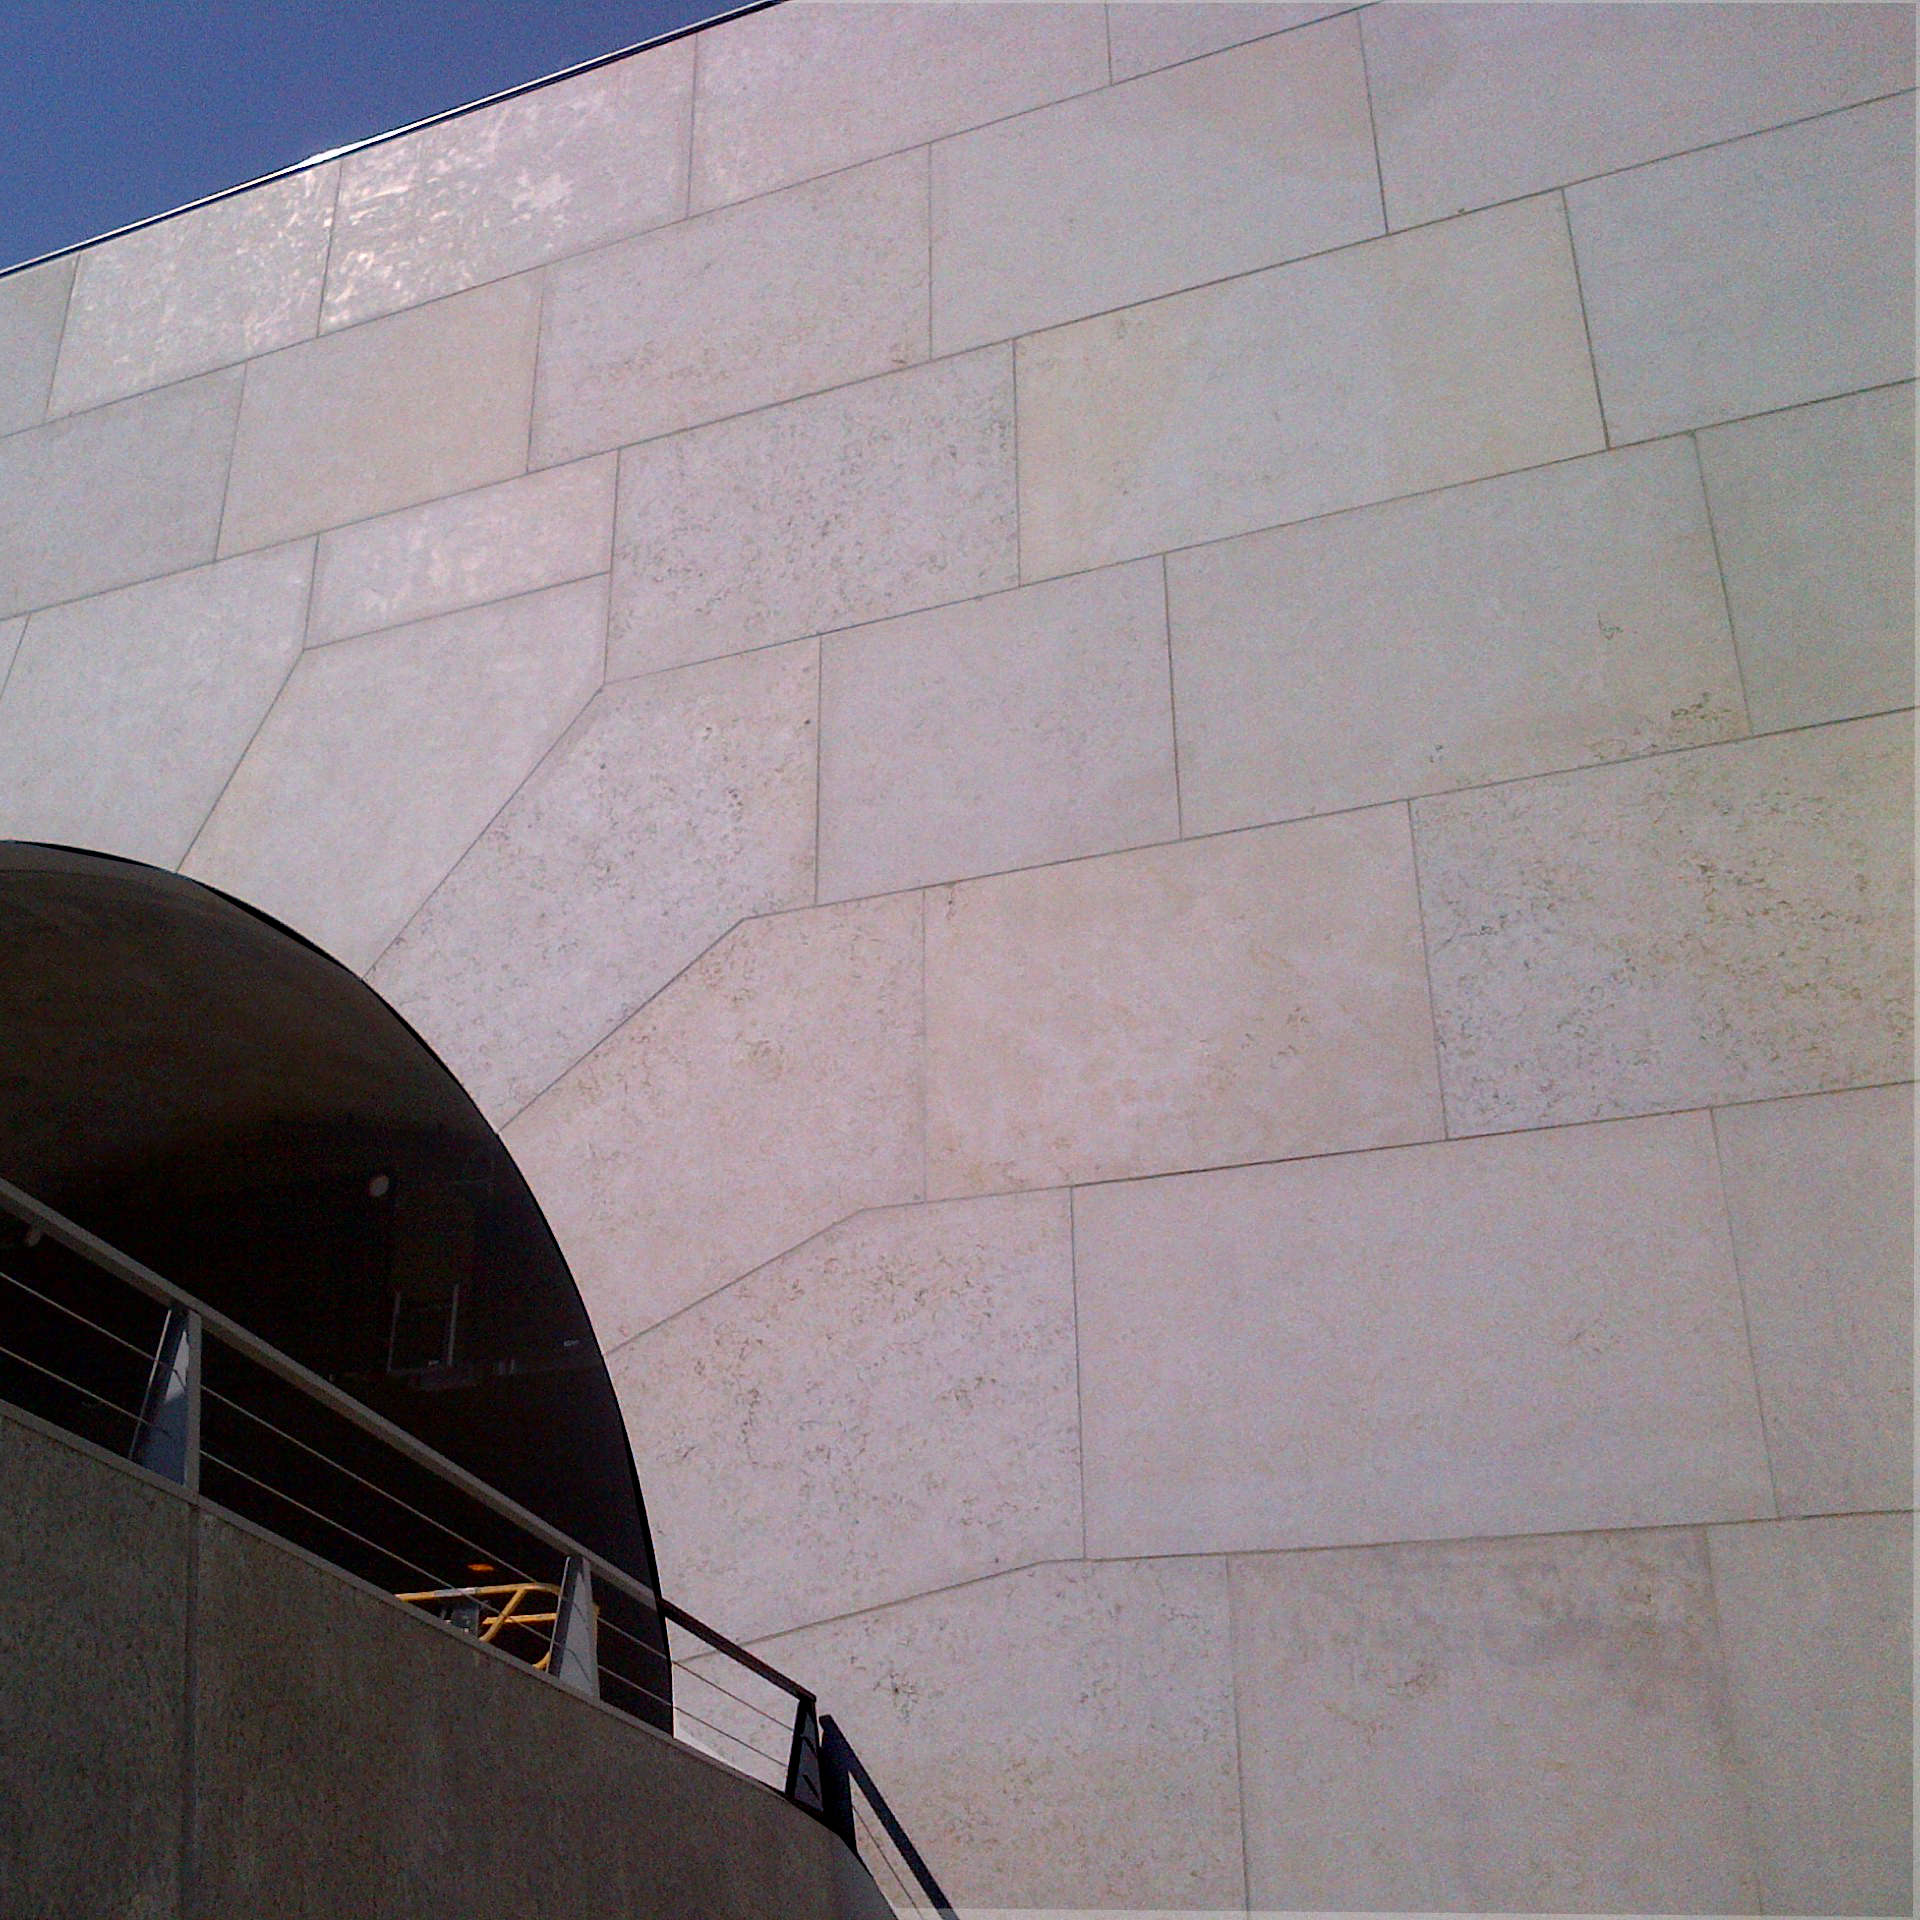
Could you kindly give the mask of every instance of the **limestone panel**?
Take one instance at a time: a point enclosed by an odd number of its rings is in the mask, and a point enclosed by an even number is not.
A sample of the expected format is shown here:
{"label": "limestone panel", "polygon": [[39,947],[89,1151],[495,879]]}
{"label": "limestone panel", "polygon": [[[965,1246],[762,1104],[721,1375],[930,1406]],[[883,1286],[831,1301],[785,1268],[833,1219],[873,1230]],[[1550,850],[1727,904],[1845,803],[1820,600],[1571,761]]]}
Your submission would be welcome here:
{"label": "limestone panel", "polygon": [[1811,724],[1912,705],[1914,684],[1913,394],[1911,387],[1851,396],[1713,430],[1698,437],[1754,726],[1765,730]]}
{"label": "limestone panel", "polygon": [[1744,734],[1741,684],[1692,449],[1674,441],[1544,468],[1174,554],[1167,559],[1184,823],[1190,832],[1208,832]]}
{"label": "limestone panel", "polygon": [[96,593],[213,559],[242,378],[238,370],[222,372],[11,436],[0,443],[0,616]]}
{"label": "limestone panel", "polygon": [[1609,435],[1616,444],[1912,377],[1914,320],[1911,221],[1914,191],[1912,102],[1896,98],[1573,187],[1566,196]]}
{"label": "limestone panel", "polygon": [[356,971],[371,964],[583,706],[600,679],[605,585],[592,581],[305,652],[184,862],[183,870],[279,917]]}
{"label": "limestone panel", "polygon": [[1078,1189],[1075,1216],[1089,1552],[1116,1555],[1264,1549],[1747,1518],[1774,1512],[1762,1426],[1717,1188],[1710,1122],[1688,1115]]}
{"label": "limestone panel", "polygon": [[1544,198],[1279,267],[1023,339],[1018,346],[1022,575],[1032,579],[1597,450],[1602,437],[1566,229],[1559,206]]}
{"label": "limestone panel", "polygon": [[1056,1193],[941,1203],[867,1213],[797,1248],[620,1349],[610,1362],[644,1484],[662,1575],[683,1606],[752,1637],[1044,1559],[1078,1557],[1081,1534],[1072,1257],[1067,1197]]}
{"label": "limestone panel", "polygon": [[1441,1131],[1411,858],[1404,814],[1390,808],[970,882],[927,897],[928,1181],[935,1196],[1103,1179],[1421,1139]]}
{"label": "limestone panel", "polygon": [[540,301],[537,276],[506,281],[284,350],[249,364],[222,534],[222,551],[231,552],[363,518],[507,478],[524,471]]}
{"label": "limestone panel", "polygon": [[1018,580],[1012,358],[1003,347],[941,362],[628,449],[622,456],[609,671],[616,677],[722,655],[1010,587]]}
{"label": "limestone panel", "polygon": [[38,424],[45,417],[76,260],[69,257],[0,278],[0,435]]}
{"label": "limestone panel", "polygon": [[339,168],[312,167],[89,248],[80,254],[49,410],[55,414],[70,412],[281,348],[315,334]]}
{"label": "limestone panel", "polygon": [[1157,562],[1142,561],[860,628],[822,643],[821,897],[839,898],[1095,854],[1179,835],[1162,577]]}
{"label": "limestone panel", "polygon": [[0,704],[0,834],[80,846],[172,868],[185,855],[300,653],[312,549],[300,542],[69,604],[33,615]]}
{"label": "limestone panel", "polygon": [[1219,1560],[1042,1566],[778,1638],[756,1650],[820,1692],[950,1895],[966,1909],[1240,1910],[1244,1903],[1225,1566]]}
{"label": "limestone panel", "polygon": [[1913,86],[1913,15],[1903,7],[1876,5],[1415,5],[1368,10],[1364,28],[1390,224],[1397,228],[1553,187],[1886,95]]}
{"label": "limestone panel", "polygon": [[1281,31],[1345,10],[1341,0],[1305,0],[1298,4],[1271,4],[1264,0],[1119,0],[1107,7],[1112,77],[1117,82]]}
{"label": "limestone panel", "polygon": [[1698,1531],[1399,1546],[1233,1560],[1234,1642],[1252,1903],[1256,1909],[1682,1913],[1758,1911],[1755,1870],[1729,1728],[1706,1549]]}
{"label": "limestone panel", "polygon": [[694,46],[689,37],[354,154],[343,163],[336,232],[328,272],[323,325],[337,327],[473,286],[670,221],[685,210],[687,147]]}
{"label": "limestone panel", "polygon": [[128,1915],[173,1920],[180,1910],[181,1821],[188,1780],[183,1752],[190,1593],[189,1509],[184,1499],[0,1416],[0,1484],[6,1487],[6,1525],[0,1529],[0,1642],[13,1676],[0,1696],[0,1885],[6,1911],[23,1916]]}
{"label": "limestone panel", "polygon": [[27,624],[24,617],[0,622],[0,695],[2,695]]}
{"label": "limestone panel", "polygon": [[505,1135],[563,1246],[603,1346],[613,1347],[851,1213],[921,1195],[921,903],[911,896],[753,920],[733,932],[512,1122]]}
{"label": "limestone panel", "polygon": [[890,157],[740,208],[722,210],[559,264],[550,273],[532,443],[534,465],[545,465],[659,435],[912,364],[927,358],[928,260],[926,157],[917,153]]}
{"label": "limestone panel", "polygon": [[964,134],[933,148],[933,342],[936,353],[1001,339],[1380,234],[1382,224],[1357,20],[1352,18],[1267,40]]}
{"label": "limestone panel", "polygon": [[615,487],[615,460],[608,456],[530,475],[329,532],[319,542],[309,634],[315,644],[371,631],[601,573],[609,569]]}
{"label": "limestone panel", "polygon": [[1895,1087],[1727,1108],[1714,1117],[1781,1511],[1788,1513],[1911,1507],[1913,1490],[1913,1090]]}
{"label": "limestone panel", "polygon": [[1708,1538],[1739,1751],[1749,1785],[1766,1912],[1812,1914],[1899,1914],[1912,1902],[1912,1519],[1908,1514],[1880,1514],[1711,1529]]}
{"label": "limestone panel", "polygon": [[1911,744],[1905,720],[1884,717],[1413,803],[1421,889],[1449,1126],[1454,1132],[1541,1125],[1903,1079],[1911,1061]]}
{"label": "limestone panel", "polygon": [[705,209],[807,179],[1107,84],[1105,30],[1098,8],[1085,5],[939,4],[845,6],[800,4],[702,33],[694,133],[693,206]]}
{"label": "limestone panel", "polygon": [[743,917],[812,902],[817,667],[811,642],[622,684],[603,691],[457,866],[373,970],[370,982],[421,1030],[496,1125],[555,1080]]}

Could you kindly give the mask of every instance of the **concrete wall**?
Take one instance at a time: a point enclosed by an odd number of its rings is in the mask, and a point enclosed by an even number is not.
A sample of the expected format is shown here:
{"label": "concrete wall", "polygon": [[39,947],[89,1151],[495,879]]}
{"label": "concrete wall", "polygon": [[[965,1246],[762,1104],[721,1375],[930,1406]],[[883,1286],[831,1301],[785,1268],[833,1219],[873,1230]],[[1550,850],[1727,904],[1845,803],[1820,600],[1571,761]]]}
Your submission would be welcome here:
{"label": "concrete wall", "polygon": [[837,1840],[774,1794],[582,1699],[163,1484],[23,1419],[0,1412],[0,1483],[7,1491],[0,1557],[0,1911],[15,1920],[220,1920],[460,1913],[482,1920],[554,1911],[663,1920],[853,1920],[876,1910],[872,1888]]}
{"label": "concrete wall", "polygon": [[1893,7],[809,6],[795,2],[2,282],[0,829],[136,853],[253,899],[368,974],[477,1091],[552,1212],[622,1388],[671,1591],[819,1685],[962,1900],[983,1906],[1896,1911],[1910,1896],[1906,1674],[1911,1395],[1912,11]]}

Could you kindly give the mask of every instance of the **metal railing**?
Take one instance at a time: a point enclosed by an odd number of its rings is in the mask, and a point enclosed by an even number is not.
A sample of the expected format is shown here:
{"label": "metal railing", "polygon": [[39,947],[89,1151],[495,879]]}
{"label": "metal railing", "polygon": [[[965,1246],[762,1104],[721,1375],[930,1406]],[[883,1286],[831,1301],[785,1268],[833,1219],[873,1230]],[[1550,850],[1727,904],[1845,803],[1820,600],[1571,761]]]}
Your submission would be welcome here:
{"label": "metal railing", "polygon": [[909,1906],[951,1916],[950,1904],[843,1734],[808,1689],[277,1349],[3,1179],[0,1212],[21,1224],[16,1256],[0,1262],[0,1397],[175,1483],[190,1495],[256,1524],[562,1684],[661,1731],[779,1792],[838,1836],[893,1876]]}

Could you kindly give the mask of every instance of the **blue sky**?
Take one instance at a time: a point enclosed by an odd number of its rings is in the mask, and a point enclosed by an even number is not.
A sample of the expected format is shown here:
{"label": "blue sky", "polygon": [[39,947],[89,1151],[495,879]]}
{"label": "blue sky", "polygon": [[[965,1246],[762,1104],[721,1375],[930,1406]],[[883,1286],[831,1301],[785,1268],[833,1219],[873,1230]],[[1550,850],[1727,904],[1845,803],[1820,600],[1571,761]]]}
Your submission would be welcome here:
{"label": "blue sky", "polygon": [[340,146],[645,40],[729,9],[726,0],[234,0],[0,0],[0,267],[16,264]]}

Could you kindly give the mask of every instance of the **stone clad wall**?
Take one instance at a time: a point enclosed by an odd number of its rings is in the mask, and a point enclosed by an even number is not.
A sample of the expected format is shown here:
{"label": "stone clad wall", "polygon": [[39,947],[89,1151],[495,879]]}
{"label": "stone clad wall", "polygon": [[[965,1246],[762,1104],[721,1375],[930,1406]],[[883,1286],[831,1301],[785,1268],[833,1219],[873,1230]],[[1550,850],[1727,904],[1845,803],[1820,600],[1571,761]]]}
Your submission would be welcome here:
{"label": "stone clad wall", "polygon": [[476,1091],[548,1207],[612,1356],[672,1592],[820,1687],[963,1902],[996,1907],[1897,1911],[1910,1897],[1906,1661],[1911,1444],[1912,11],[1853,6],[809,5],[794,1],[0,282],[0,828],[175,865],[274,912],[368,975]]}

